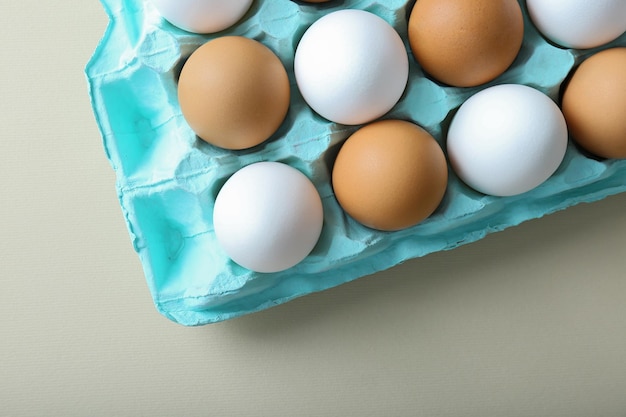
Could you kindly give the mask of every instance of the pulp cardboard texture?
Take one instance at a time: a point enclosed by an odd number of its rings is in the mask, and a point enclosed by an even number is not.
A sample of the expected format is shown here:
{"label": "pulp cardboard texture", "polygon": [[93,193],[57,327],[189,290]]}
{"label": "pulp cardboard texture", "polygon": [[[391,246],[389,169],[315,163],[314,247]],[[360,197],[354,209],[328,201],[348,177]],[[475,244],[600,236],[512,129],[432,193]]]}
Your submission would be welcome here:
{"label": "pulp cardboard texture", "polygon": [[[610,44],[584,52],[554,46],[540,35],[529,20],[524,0],[525,36],[520,54],[506,73],[490,83],[473,88],[450,88],[426,77],[409,51],[406,25],[413,1],[344,0],[320,5],[298,3],[288,0],[255,0],[251,9],[238,24],[217,34],[201,35],[185,32],[164,21],[149,2],[140,0],[101,0],[111,22],[86,69],[93,109],[103,140],[105,152],[116,174],[118,195],[134,248],[140,257],[151,294],[158,311],[175,322],[189,326],[213,323],[267,308],[316,291],[325,290],[411,259],[476,241],[487,234],[578,204],[626,191],[626,160],[599,160],[579,150],[571,141],[561,167],[546,183],[525,194],[505,198],[486,196],[467,188],[451,171],[446,196],[437,211],[423,223],[399,232],[379,232],[360,225],[346,215],[335,200],[330,182],[331,165],[343,141],[361,126],[343,126],[326,121],[308,108],[298,91],[292,72],[296,44],[310,24],[329,12],[348,8],[366,10],[383,18],[395,28],[404,40],[410,60],[410,81],[400,102],[384,117],[411,120],[428,130],[445,149],[445,133],[456,110],[471,95],[494,84],[513,83],[528,85],[542,91],[558,103],[561,85],[576,65],[595,52],[613,46],[626,46],[626,33]],[[176,82],[184,61],[196,48],[213,38],[227,35],[241,35],[261,41],[278,55],[289,73],[292,90],[290,112],[279,130],[267,142],[246,151],[226,151],[200,141],[184,121],[177,101]],[[305,261],[288,270],[270,274],[255,273],[238,266],[228,258],[217,243],[212,224],[212,209],[217,193],[229,176],[245,165],[260,161],[280,161],[299,169],[313,181],[323,200],[325,215],[321,239]]]}

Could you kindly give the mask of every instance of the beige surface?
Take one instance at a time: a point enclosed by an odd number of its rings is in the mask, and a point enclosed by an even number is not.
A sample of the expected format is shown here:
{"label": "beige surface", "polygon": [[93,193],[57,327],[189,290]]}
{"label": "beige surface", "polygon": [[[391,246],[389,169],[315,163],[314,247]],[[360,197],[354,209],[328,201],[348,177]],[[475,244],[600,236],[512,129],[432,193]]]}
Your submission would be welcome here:
{"label": "beige surface", "polygon": [[410,416],[626,416],[626,194],[584,205],[494,235],[470,246],[412,261],[394,269],[254,315],[203,328],[185,328],[169,322],[154,310],[137,257],[133,252],[114,191],[114,175],[105,157],[88,100],[83,68],[104,29],[105,15],[97,1],[49,2],[3,2],[0,25],[2,47],[0,149],[0,228],[3,238],[0,244],[0,416],[297,416],[301,415]]}

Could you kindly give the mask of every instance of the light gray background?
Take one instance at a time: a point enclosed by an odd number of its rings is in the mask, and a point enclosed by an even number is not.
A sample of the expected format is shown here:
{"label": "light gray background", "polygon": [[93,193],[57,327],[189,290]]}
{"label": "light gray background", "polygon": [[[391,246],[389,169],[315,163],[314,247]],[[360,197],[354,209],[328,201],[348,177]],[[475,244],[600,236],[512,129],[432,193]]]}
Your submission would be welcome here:
{"label": "light gray background", "polygon": [[0,415],[13,416],[348,416],[626,416],[626,194],[579,206],[520,226],[450,252],[432,255],[323,293],[312,295],[255,315],[201,328],[184,328],[161,317],[153,307],[137,256],[133,252],[114,188],[114,174],[106,159],[89,103],[83,68],[104,31],[107,18],[97,0],[56,2],[2,0],[0,28],[2,50],[0,72],[0,232]]}

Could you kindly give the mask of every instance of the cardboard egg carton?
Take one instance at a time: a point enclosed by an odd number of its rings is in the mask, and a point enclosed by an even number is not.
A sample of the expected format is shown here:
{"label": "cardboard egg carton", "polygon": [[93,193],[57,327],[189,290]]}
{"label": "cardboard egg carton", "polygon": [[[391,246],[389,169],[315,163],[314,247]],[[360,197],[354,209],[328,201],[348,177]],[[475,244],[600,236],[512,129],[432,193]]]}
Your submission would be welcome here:
{"label": "cardboard egg carton", "polygon": [[[274,306],[313,292],[325,290],[411,259],[473,242],[490,233],[584,202],[591,202],[626,190],[626,160],[599,160],[580,151],[571,141],[562,165],[550,179],[532,191],[516,196],[503,198],[483,195],[465,186],[450,169],[448,189],[441,205],[432,216],[414,227],[396,232],[379,232],[360,225],[345,214],[334,198],[330,178],[333,161],[343,141],[361,126],[344,126],[329,122],[312,112],[299,94],[293,74],[293,60],[299,38],[314,21],[333,11],[348,8],[366,10],[383,18],[395,28],[405,42],[410,62],[409,83],[401,100],[384,118],[408,119],[430,131],[445,151],[445,133],[456,110],[467,98],[486,87],[506,83],[524,84],[542,91],[558,103],[561,84],[576,65],[592,53],[611,46],[626,46],[626,33],[612,43],[592,50],[578,51],[554,46],[543,38],[532,25],[522,0],[525,22],[525,36],[521,51],[508,71],[490,83],[472,88],[447,87],[425,76],[409,50],[406,27],[412,1],[349,0],[308,5],[285,0],[256,0],[244,18],[236,25],[218,34],[201,35],[185,32],[164,21],[149,2],[140,0],[101,0],[111,22],[86,69],[92,103],[108,159],[116,173],[119,198],[132,243],[141,260],[156,309],[176,323],[192,326],[220,321]],[[288,71],[292,88],[289,114],[279,130],[265,143],[244,151],[231,151],[214,147],[198,139],[183,119],[177,100],[176,81],[186,58],[198,47],[213,38],[228,35],[240,35],[258,40],[275,52]],[[217,244],[212,223],[213,204],[222,185],[239,168],[258,161],[280,161],[300,170],[312,180],[321,195],[324,209],[324,224],[321,238],[311,254],[297,266],[279,273],[262,274],[249,271],[232,262]]]}

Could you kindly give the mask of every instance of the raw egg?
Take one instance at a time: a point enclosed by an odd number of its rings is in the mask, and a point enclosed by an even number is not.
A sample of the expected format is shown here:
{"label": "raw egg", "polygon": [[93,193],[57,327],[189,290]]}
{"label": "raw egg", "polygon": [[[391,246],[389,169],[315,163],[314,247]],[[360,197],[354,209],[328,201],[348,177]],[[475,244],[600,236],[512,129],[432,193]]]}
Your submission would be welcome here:
{"label": "raw egg", "polygon": [[446,159],[441,148],[434,138],[424,129],[410,122],[398,120],[385,120],[372,123],[360,129],[350,136],[340,149],[332,171],[332,183],[335,195],[340,205],[352,218],[368,227],[385,231],[393,231],[403,229],[417,224],[432,214],[441,202],[446,190],[448,176]]}
{"label": "raw egg", "polygon": [[542,34],[555,43],[569,48],[584,49],[596,47],[607,43],[619,37],[626,29],[626,1],[622,0],[527,0],[527,7],[531,18],[534,24]]}
{"label": "raw egg", "polygon": [[213,221],[216,236],[219,244],[233,261],[242,266],[253,271],[266,273],[281,271],[292,267],[301,262],[312,250],[318,241],[323,225],[323,209],[321,199],[313,183],[302,173],[294,168],[280,162],[259,162],[244,167],[231,176],[219,191],[214,206]]}
{"label": "raw egg", "polygon": [[461,106],[453,118],[448,132],[447,149],[451,165],[456,174],[470,187],[485,194],[497,196],[511,196],[526,192],[545,182],[559,167],[565,155],[568,139],[567,127],[560,109],[546,94],[527,86],[512,84],[506,84],[487,88],[472,96]]}
{"label": "raw egg", "polygon": [[235,24],[243,17],[250,7],[254,0],[151,0],[161,16],[174,25],[184,30],[195,33],[212,33],[221,31]]}
{"label": "raw egg", "polygon": [[410,14],[408,35],[412,52],[424,71],[437,80],[450,85],[460,87],[476,86],[491,81],[506,71],[516,58],[523,42],[524,26],[522,12],[517,0],[418,0]]}
{"label": "raw egg", "polygon": [[334,122],[349,125],[356,125],[369,122],[385,114],[399,101],[407,84],[409,71],[408,56],[402,40],[393,27],[380,17],[372,13],[361,10],[341,10],[326,15],[315,22],[307,29],[299,43],[295,54],[294,71],[298,87],[304,99],[311,108],[324,118]]}
{"label": "raw egg", "polygon": [[588,58],[576,69],[564,90],[562,101],[562,109],[572,137],[581,147],[598,156],[606,158],[626,158],[626,48],[621,47],[604,50]]}
{"label": "raw egg", "polygon": [[183,66],[179,79],[178,90],[179,103],[184,117],[194,132],[203,140],[216,146],[228,149],[246,149],[264,142],[278,129],[288,112],[290,100],[290,87],[287,73],[280,59],[268,48],[259,42],[248,38],[236,36],[225,36],[209,41],[194,52]]}

